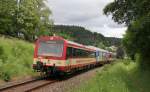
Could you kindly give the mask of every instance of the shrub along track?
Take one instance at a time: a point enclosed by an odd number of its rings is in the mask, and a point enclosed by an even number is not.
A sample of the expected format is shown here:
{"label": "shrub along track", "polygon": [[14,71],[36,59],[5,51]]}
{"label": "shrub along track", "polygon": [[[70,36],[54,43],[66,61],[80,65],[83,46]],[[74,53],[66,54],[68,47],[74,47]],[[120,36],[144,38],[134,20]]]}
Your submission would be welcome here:
{"label": "shrub along track", "polygon": [[0,87],[0,92],[30,92],[34,90],[45,86],[53,83],[58,81],[59,80],[44,78],[36,78],[32,79],[34,78],[31,79],[23,80],[15,82],[11,82],[3,85],[1,86]]}

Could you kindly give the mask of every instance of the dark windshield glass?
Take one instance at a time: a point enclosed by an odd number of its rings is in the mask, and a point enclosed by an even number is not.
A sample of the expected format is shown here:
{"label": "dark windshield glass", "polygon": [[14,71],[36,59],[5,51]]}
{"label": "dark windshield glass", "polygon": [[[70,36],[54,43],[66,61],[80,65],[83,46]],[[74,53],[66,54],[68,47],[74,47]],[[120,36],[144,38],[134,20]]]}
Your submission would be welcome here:
{"label": "dark windshield glass", "polygon": [[63,41],[40,41],[38,51],[38,55],[47,56],[52,56],[61,57],[63,52]]}

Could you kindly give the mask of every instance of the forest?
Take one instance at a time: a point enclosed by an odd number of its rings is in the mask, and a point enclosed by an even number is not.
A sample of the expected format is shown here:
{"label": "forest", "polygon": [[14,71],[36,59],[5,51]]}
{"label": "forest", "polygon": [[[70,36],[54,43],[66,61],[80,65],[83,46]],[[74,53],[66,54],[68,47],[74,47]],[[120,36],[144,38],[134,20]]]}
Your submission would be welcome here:
{"label": "forest", "polygon": [[52,33],[56,34],[56,35],[64,37],[66,39],[68,39],[82,44],[87,45],[91,45],[102,48],[109,47],[113,45],[114,46],[120,46],[121,44],[121,40],[120,38],[110,37],[106,37],[99,33],[94,32],[90,32],[92,31],[84,28],[85,27],[76,26],[60,25],[54,25],[52,28]]}

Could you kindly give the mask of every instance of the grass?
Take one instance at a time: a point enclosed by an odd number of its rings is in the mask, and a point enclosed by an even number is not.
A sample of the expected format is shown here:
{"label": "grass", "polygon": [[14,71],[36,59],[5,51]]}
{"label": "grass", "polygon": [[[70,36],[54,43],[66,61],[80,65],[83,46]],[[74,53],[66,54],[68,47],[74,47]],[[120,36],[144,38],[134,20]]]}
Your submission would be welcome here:
{"label": "grass", "polygon": [[80,84],[79,88],[75,88],[70,91],[73,92],[150,92],[150,71],[145,71],[139,70],[136,63],[129,60],[116,60],[118,61],[111,65],[105,65],[103,69],[101,71],[97,71],[97,73],[94,78],[93,78],[82,84]]}
{"label": "grass", "polygon": [[22,41],[24,40],[20,40],[13,38],[7,38],[3,36],[0,36],[0,80],[4,80],[7,81],[11,80],[12,77],[23,76],[27,75],[31,74],[30,75],[34,74],[33,70],[32,69],[33,53],[33,44],[28,42]]}

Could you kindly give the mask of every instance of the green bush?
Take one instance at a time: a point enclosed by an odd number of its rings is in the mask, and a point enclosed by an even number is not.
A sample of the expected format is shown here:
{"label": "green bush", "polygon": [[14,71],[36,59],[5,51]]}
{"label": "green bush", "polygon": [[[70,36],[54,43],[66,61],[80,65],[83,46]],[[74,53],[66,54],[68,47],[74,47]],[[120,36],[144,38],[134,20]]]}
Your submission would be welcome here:
{"label": "green bush", "polygon": [[0,78],[4,80],[5,81],[10,81],[11,78],[10,77],[11,75],[7,72],[3,72],[0,74]]}
{"label": "green bush", "polygon": [[132,62],[130,60],[127,60],[123,61],[124,65],[126,65],[126,66],[130,64]]}

